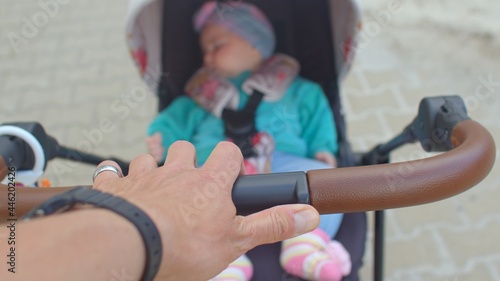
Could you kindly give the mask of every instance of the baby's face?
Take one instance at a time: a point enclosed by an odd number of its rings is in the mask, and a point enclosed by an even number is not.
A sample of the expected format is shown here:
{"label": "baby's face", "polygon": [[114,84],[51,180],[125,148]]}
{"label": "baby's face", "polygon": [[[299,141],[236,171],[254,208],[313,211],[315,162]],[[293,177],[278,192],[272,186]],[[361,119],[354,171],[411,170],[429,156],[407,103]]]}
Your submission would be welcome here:
{"label": "baby's face", "polygon": [[200,43],[204,56],[204,65],[214,70],[224,77],[235,77],[245,71],[253,71],[259,66],[262,61],[262,57],[259,51],[242,38],[224,28],[217,25],[207,25],[202,30],[200,37]]}

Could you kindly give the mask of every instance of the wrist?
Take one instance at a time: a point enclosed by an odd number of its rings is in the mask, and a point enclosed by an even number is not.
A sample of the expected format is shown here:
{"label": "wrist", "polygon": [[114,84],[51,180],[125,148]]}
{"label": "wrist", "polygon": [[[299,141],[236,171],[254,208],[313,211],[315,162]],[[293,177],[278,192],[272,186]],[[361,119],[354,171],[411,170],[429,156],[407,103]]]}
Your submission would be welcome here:
{"label": "wrist", "polygon": [[142,210],[142,209],[122,198],[87,187],[77,187],[73,189],[51,198],[35,209],[29,212],[24,216],[24,220],[28,220],[36,217],[49,215],[70,209],[77,204],[89,204],[97,207],[106,209],[127,220],[134,225],[136,229],[139,233],[145,246],[145,268],[140,280],[152,280],[158,271],[162,257],[162,243],[160,235],[156,226],[149,216]]}
{"label": "wrist", "polygon": [[[18,255],[21,263],[29,268],[19,271],[19,280],[72,280],[77,281],[90,280],[111,280],[124,275],[129,276],[129,280],[139,280],[144,270],[145,264],[145,249],[140,234],[132,223],[111,211],[99,208],[85,208],[19,223],[19,240],[22,245],[26,244],[26,253]],[[53,268],[58,268],[61,264],[65,264],[64,269],[54,271]],[[33,241],[31,234],[37,233],[37,241]],[[29,245],[36,247],[38,251],[31,251]],[[75,272],[88,272],[88,274],[81,274],[75,275]]]}
{"label": "wrist", "polygon": [[75,210],[75,214],[79,213],[78,215],[83,219],[88,221],[88,225],[93,225],[93,227],[85,227],[85,221],[79,221],[78,218],[70,217],[77,220],[84,230],[81,236],[88,235],[87,237],[96,236],[96,229],[100,229],[98,238],[94,239],[92,243],[96,243],[96,248],[100,249],[97,254],[101,254],[101,249],[114,249],[111,251],[103,251],[110,256],[106,259],[107,269],[112,278],[115,274],[128,276],[134,280],[139,280],[143,274],[146,264],[146,249],[141,235],[136,226],[126,218],[110,210],[81,204],[81,208]]}

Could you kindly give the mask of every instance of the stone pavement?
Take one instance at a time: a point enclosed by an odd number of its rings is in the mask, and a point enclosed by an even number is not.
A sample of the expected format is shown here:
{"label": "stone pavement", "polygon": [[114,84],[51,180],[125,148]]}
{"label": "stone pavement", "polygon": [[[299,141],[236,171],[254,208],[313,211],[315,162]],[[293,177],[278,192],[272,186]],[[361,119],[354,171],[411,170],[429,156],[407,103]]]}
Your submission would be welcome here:
{"label": "stone pavement", "polygon": [[[129,56],[125,45],[123,28],[126,9],[124,1],[73,0],[69,1],[10,1],[2,1],[0,9],[0,123],[15,121],[37,121],[42,123],[47,132],[65,146],[77,148],[106,157],[113,156],[128,160],[145,151],[144,138],[147,125],[156,113],[156,101],[153,94],[147,92]],[[344,105],[349,127],[350,138],[356,150],[363,151],[394,136],[415,117],[419,100],[425,96],[458,94],[466,100],[471,117],[486,126],[498,142],[500,138],[499,111],[500,73],[498,69],[498,46],[492,47],[477,34],[462,35],[424,24],[418,27],[396,21],[384,26],[375,15],[383,8],[371,6],[366,11],[364,39],[355,64],[343,87]],[[497,165],[489,177],[475,188],[451,199],[429,205],[387,211],[385,280],[433,280],[437,281],[500,280],[500,245],[497,241],[500,233],[500,177]],[[82,184],[90,184],[93,167],[64,160],[55,160],[50,163],[45,175],[56,186]],[[418,145],[408,145],[393,155],[393,161],[405,161],[421,154]],[[362,276],[364,280],[371,280],[372,260],[371,247],[373,236],[370,231]],[[404,19],[406,14],[402,13],[396,16]],[[52,3],[51,7],[39,3]]]}

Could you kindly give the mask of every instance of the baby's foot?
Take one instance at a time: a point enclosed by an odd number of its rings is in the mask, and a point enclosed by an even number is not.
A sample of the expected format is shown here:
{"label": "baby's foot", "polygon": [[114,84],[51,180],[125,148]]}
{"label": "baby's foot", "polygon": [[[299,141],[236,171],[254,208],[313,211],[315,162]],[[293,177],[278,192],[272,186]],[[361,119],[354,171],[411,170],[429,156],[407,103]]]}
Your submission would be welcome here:
{"label": "baby's foot", "polygon": [[209,281],[249,281],[253,274],[253,267],[251,262],[247,256],[243,255],[233,262],[223,271],[211,280]]}
{"label": "baby's foot", "polygon": [[329,252],[326,251],[326,248],[329,244],[329,238],[322,230],[318,229],[314,231],[295,238],[289,239],[283,242],[280,260],[282,266],[287,273],[309,280],[326,281],[341,281],[343,274],[341,266],[336,258],[332,258]]}
{"label": "baby's foot", "polygon": [[351,271],[351,266],[352,266],[351,262],[350,255],[341,243],[337,241],[334,240],[329,242],[325,249],[325,251],[329,254],[331,258],[337,262],[340,265],[342,273],[343,276],[347,276]]}

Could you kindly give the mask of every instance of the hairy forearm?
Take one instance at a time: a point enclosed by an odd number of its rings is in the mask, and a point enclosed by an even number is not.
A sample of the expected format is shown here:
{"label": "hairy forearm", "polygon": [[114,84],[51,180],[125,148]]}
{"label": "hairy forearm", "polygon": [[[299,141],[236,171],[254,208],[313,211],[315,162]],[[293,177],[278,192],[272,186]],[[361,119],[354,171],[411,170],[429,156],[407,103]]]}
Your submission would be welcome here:
{"label": "hairy forearm", "polygon": [[[91,208],[87,208],[33,220],[28,222],[16,222],[15,233],[15,245],[9,245],[6,241],[0,241],[0,249],[2,260],[0,268],[0,280],[140,280],[145,262],[145,250],[140,234],[130,222],[118,215],[106,210]],[[15,247],[15,273],[8,270],[12,266],[5,262],[13,246]],[[1,225],[0,234],[11,232],[7,225]]]}

